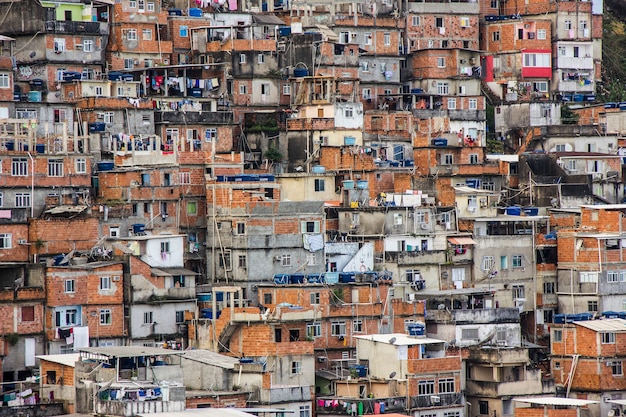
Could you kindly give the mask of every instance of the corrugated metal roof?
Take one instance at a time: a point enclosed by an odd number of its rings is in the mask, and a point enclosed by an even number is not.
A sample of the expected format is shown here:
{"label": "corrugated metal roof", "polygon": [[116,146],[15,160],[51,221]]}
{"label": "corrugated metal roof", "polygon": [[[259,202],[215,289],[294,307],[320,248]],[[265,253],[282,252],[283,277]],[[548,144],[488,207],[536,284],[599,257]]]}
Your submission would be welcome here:
{"label": "corrugated metal roof", "polygon": [[448,237],[448,241],[453,244],[460,245],[474,245],[477,243],[470,237]]}
{"label": "corrugated metal roof", "polygon": [[572,406],[579,407],[586,406],[590,404],[598,403],[598,401],[586,400],[569,398],[555,397],[534,397],[530,398],[514,398],[513,401],[522,402],[533,404],[543,405],[564,406]]}
{"label": "corrugated metal roof", "polygon": [[445,343],[445,341],[443,340],[417,336],[410,336],[406,334],[398,333],[392,333],[390,334],[376,334],[360,336],[355,336],[356,339],[368,340],[382,343],[391,344],[395,346],[405,346],[420,345],[440,343]]}
{"label": "corrugated metal roof", "polygon": [[82,352],[109,357],[132,357],[155,356],[178,355],[184,354],[184,351],[141,346],[113,346],[110,347],[79,348],[80,352]]}
{"label": "corrugated metal roof", "polygon": [[612,319],[607,319],[584,321],[575,321],[574,324],[584,327],[597,332],[626,332],[626,320],[619,318]]}

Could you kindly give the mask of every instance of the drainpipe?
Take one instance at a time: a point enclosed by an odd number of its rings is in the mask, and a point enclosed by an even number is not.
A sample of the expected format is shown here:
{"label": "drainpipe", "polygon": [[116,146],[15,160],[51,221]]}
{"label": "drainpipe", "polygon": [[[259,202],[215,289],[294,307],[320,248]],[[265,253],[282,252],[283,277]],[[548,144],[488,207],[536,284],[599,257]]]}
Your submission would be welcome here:
{"label": "drainpipe", "polygon": [[31,207],[31,218],[35,217],[34,216],[34,188],[35,166],[34,159],[29,151],[27,153],[31,163],[31,199],[30,203]]}

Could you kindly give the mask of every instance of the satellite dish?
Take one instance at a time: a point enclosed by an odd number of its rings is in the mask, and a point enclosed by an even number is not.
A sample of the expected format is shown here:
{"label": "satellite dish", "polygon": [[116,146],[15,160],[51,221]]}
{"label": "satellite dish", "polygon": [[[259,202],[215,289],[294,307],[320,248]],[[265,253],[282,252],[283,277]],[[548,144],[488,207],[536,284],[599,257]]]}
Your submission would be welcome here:
{"label": "satellite dish", "polygon": [[29,55],[30,58],[34,58],[37,54],[36,51],[31,51],[31,53]]}
{"label": "satellite dish", "polygon": [[390,344],[394,344],[396,342],[396,338],[394,337],[392,337],[389,341]]}
{"label": "satellite dish", "polygon": [[[396,372],[394,370],[389,376],[390,379],[394,378],[396,376]],[[611,417],[610,415],[609,417]]]}
{"label": "satellite dish", "polygon": [[616,410],[612,409],[608,411],[608,417],[612,417],[615,416],[615,411]]}

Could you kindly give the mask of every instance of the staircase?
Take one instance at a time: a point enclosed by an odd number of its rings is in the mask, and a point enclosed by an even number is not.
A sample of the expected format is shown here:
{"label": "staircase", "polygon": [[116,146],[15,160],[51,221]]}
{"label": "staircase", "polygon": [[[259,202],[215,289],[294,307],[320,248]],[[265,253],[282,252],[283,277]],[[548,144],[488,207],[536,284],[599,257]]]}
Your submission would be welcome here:
{"label": "staircase", "polygon": [[485,80],[481,78],[480,80],[481,84],[481,91],[491,105],[496,106],[502,104],[502,99],[493,92]]}

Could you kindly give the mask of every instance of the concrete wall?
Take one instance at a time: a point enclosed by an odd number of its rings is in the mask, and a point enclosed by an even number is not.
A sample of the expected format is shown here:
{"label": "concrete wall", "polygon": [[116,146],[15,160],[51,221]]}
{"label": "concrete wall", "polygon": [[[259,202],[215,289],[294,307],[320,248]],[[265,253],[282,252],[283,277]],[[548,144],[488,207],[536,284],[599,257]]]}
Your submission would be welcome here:
{"label": "concrete wall", "polygon": [[[176,323],[176,311],[196,311],[196,301],[184,301],[182,302],[171,302],[159,304],[135,304],[130,306],[130,338],[145,338],[162,334],[169,335],[179,333],[179,324]],[[156,325],[144,324],[144,312],[149,312],[153,312],[153,320]]]}

